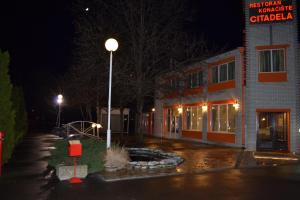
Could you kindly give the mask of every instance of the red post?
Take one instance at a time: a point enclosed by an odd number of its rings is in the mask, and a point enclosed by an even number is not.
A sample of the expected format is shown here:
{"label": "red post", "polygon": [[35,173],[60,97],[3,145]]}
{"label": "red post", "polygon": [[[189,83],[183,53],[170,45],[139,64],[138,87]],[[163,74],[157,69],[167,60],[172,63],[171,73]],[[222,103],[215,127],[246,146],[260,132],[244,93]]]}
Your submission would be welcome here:
{"label": "red post", "polygon": [[76,161],[76,157],[80,157],[82,154],[82,146],[80,142],[81,141],[76,140],[70,141],[69,142],[69,156],[73,157],[74,165],[74,173],[73,177],[68,181],[73,184],[79,183],[83,182],[77,177],[76,172],[76,168],[77,164]]}
{"label": "red post", "polygon": [[4,139],[4,134],[5,136],[4,132],[1,132],[0,130],[0,177],[2,174],[2,143]]}

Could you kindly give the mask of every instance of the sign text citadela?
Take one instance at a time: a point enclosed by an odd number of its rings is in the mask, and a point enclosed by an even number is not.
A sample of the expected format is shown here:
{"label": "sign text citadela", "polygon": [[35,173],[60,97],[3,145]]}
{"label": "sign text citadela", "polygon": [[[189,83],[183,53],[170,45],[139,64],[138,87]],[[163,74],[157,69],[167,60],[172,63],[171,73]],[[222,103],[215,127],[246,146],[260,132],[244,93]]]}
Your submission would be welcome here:
{"label": "sign text citadela", "polygon": [[262,23],[271,23],[278,22],[291,21],[294,19],[293,10],[292,0],[279,0],[277,1],[269,1],[250,3],[249,6],[249,19],[251,24]]}

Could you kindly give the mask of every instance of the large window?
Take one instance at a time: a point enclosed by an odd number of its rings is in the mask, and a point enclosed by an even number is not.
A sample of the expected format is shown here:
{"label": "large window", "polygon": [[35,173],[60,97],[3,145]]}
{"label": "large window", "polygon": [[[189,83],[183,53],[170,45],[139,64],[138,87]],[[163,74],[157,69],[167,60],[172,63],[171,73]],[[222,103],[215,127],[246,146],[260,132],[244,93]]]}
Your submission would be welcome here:
{"label": "large window", "polygon": [[196,88],[202,86],[203,86],[203,72],[201,71],[197,72],[196,72],[189,74],[188,80],[188,84],[189,88]]}
{"label": "large window", "polygon": [[280,72],[285,71],[285,50],[283,49],[272,49],[270,50],[263,50],[259,51],[259,58],[260,72]]}
{"label": "large window", "polygon": [[230,80],[234,80],[235,78],[235,61],[232,62],[228,63],[227,63],[217,66],[213,67],[212,70],[212,83],[218,83]]}
{"label": "large window", "polygon": [[202,131],[202,107],[200,106],[194,106],[192,107],[185,107],[183,111],[184,111],[184,130],[193,130]]}
{"label": "large window", "polygon": [[212,131],[217,132],[230,132],[234,133],[236,129],[236,112],[233,106],[233,104],[225,104],[223,105],[214,105],[212,106],[211,115],[211,127]]}
{"label": "large window", "polygon": [[175,89],[179,88],[179,79],[175,78],[169,80],[171,81],[169,82],[170,86],[171,89]]}

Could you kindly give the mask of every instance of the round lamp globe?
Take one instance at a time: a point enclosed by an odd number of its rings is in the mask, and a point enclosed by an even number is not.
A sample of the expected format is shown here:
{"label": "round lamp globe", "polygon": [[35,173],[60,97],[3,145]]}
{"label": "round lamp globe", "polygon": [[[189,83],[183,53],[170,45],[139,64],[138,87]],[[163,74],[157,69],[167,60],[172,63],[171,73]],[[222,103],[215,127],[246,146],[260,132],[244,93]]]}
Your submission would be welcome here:
{"label": "round lamp globe", "polygon": [[115,39],[111,38],[107,40],[106,39],[105,46],[106,50],[109,51],[116,51],[118,48],[118,43]]}

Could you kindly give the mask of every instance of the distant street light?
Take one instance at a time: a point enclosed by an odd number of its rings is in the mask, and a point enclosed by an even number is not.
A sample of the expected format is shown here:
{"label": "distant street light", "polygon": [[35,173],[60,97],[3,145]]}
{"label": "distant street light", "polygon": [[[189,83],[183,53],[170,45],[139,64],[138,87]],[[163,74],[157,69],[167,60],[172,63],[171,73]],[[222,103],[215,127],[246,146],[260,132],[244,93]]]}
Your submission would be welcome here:
{"label": "distant street light", "polygon": [[61,114],[61,105],[63,102],[63,95],[59,94],[57,97],[56,101],[58,105],[58,109],[59,107],[58,112],[56,124],[57,127],[60,127],[61,116],[60,118]]}
{"label": "distant street light", "polygon": [[117,50],[118,48],[118,43],[115,39],[111,38],[107,40],[106,39],[105,46],[106,50],[110,52],[110,63],[109,80],[109,89],[108,106],[108,116],[107,133],[107,148],[110,148],[111,144],[111,131],[110,127],[111,115],[111,91],[112,73],[112,59],[113,55],[112,52]]}

